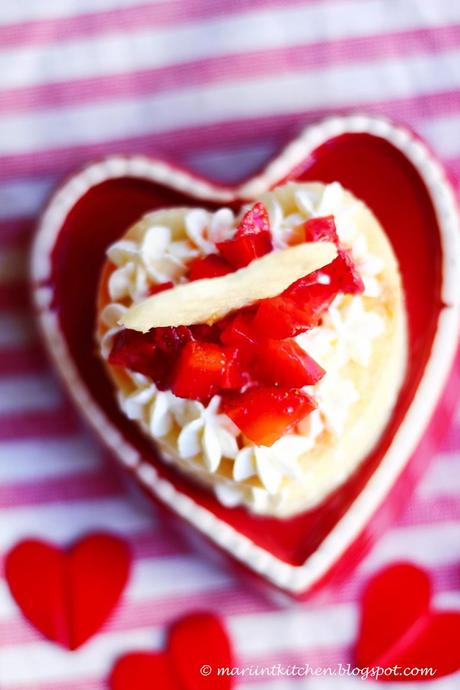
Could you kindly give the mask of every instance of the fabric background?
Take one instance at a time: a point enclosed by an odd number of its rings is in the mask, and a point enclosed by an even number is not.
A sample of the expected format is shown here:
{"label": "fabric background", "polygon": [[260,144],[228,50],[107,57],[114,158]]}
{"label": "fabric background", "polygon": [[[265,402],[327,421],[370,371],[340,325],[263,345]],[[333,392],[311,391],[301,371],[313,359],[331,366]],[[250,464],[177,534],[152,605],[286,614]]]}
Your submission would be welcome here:
{"label": "fabric background", "polygon": [[[228,183],[251,173],[304,125],[326,114],[358,109],[388,115],[415,128],[457,176],[460,171],[460,3],[448,0],[153,0],[143,4],[138,0],[2,0],[0,6],[0,559],[20,538],[33,534],[62,544],[89,530],[103,527],[124,535],[135,553],[134,571],[120,607],[97,637],[73,654],[44,641],[24,620],[9,595],[4,580],[0,580],[0,689],[5,690],[101,690],[114,659],[122,652],[160,647],[165,624],[184,611],[205,607],[223,614],[241,664],[305,663],[326,665],[350,661],[356,632],[359,590],[373,571],[402,557],[425,566],[433,578],[438,606],[460,608],[460,413],[406,511],[344,586],[292,609],[279,609],[247,589],[242,582],[200,557],[128,494],[106,462],[106,454],[86,432],[51,373],[33,325],[27,299],[27,249],[37,214],[54,184],[77,166],[110,152],[152,152]],[[276,690],[361,687],[358,679],[264,679],[240,682],[237,687]],[[458,674],[429,685],[435,690],[460,688]]]}

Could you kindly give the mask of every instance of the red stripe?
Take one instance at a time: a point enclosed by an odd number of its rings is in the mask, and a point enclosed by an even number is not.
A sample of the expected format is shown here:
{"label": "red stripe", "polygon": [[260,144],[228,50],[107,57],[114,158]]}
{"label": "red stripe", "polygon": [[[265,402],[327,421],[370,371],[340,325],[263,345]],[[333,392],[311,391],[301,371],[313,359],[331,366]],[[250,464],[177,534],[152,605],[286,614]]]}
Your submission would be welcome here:
{"label": "red stripe", "polygon": [[191,155],[208,150],[224,150],[259,142],[272,143],[274,149],[290,141],[300,128],[331,114],[352,112],[359,109],[415,124],[420,119],[452,114],[460,112],[460,90],[453,90],[402,99],[381,102],[359,103],[342,108],[333,107],[274,116],[267,116],[221,122],[209,125],[190,127],[136,137],[106,141],[96,144],[72,146],[0,157],[0,179],[10,182],[15,178],[48,175],[62,175],[72,172],[77,166],[85,164],[89,161],[112,153],[131,154],[151,154],[157,157],[175,160],[180,163],[186,161]]}
{"label": "red stripe", "polygon": [[[43,683],[34,682],[33,684],[5,685],[3,690],[107,690],[107,681],[105,678],[99,679],[93,679],[83,679],[60,681],[46,681]],[[65,689],[63,684],[65,682]]]}
{"label": "red stripe", "polygon": [[460,424],[456,423],[457,424],[452,424],[442,439],[440,447],[441,452],[458,452],[460,448]]}
{"label": "red stripe", "polygon": [[[257,595],[242,583],[202,592],[190,592],[139,600],[125,600],[104,627],[100,633],[108,633],[128,631],[132,629],[146,629],[165,626],[178,617],[197,610],[218,610],[223,617],[273,612],[273,604],[266,599]],[[352,603],[357,600],[369,576],[356,575],[352,580],[348,581],[332,590],[327,590],[305,604],[297,604],[298,608],[318,612],[324,607],[339,604]],[[9,645],[30,643],[42,640],[40,634],[31,627],[20,615],[0,621],[0,640]],[[438,566],[434,572],[437,587],[435,591],[457,591],[459,562]]]}
{"label": "red stripe", "polygon": [[441,27],[406,31],[333,41],[313,43],[252,52],[243,54],[226,55],[141,71],[74,80],[8,90],[0,94],[0,113],[61,107],[76,104],[91,103],[113,99],[135,98],[184,87],[202,85],[206,86],[218,82],[252,78],[282,73],[313,69],[320,67],[380,58],[403,57],[418,52],[438,52],[441,46],[443,50],[460,46],[460,24]]}
{"label": "red stripe", "polygon": [[440,522],[454,520],[460,518],[460,496],[447,494],[442,494],[434,498],[422,499],[415,496],[408,506],[404,513],[395,523],[395,525],[402,526],[407,526],[429,524],[434,524]]}
{"label": "red stripe", "polygon": [[49,476],[45,479],[24,481],[10,484],[6,483],[0,484],[0,509],[11,507],[29,507],[56,502],[78,501],[84,499],[92,499],[96,497],[103,497],[122,496],[123,492],[119,481],[115,472],[87,472],[79,474],[53,478]]}
{"label": "red stripe", "polygon": [[[137,533],[133,533],[125,538],[131,550],[133,561],[169,557],[186,556],[191,553],[191,549],[188,543],[175,531],[173,531],[163,525],[157,527],[152,521],[152,526],[146,531]],[[4,564],[6,553],[0,553],[0,573],[3,572]]]}
{"label": "red stripe", "polygon": [[[104,473],[79,473],[78,475],[53,478],[46,480],[17,482],[0,486],[0,508],[11,506],[31,507],[54,501],[91,499],[99,497],[118,496],[128,498],[122,488],[113,467],[109,465]],[[157,528],[152,523],[152,528],[145,531],[130,534],[125,537],[129,543],[135,560],[156,558],[162,556],[177,556],[189,554],[192,550],[186,537],[164,525]],[[404,516],[395,522],[395,527],[409,527],[423,524],[427,525],[455,520],[460,513],[460,497],[444,495],[433,500],[418,501],[406,511]],[[342,585],[336,596],[344,596],[343,601],[351,601],[357,594],[356,587],[360,587],[353,579]],[[448,589],[452,583],[449,577],[454,577],[455,572],[441,568],[436,575],[442,588]],[[6,554],[0,553],[0,572]]]}
{"label": "red stripe", "polygon": [[[82,37],[99,37],[112,32],[128,33],[137,29],[156,28],[164,26],[176,26],[182,23],[221,16],[242,15],[249,11],[282,8],[291,5],[319,4],[325,0],[253,0],[249,3],[239,0],[229,3],[225,0],[186,0],[165,0],[149,4],[142,4],[132,7],[122,8],[93,13],[81,14],[71,17],[55,18],[4,25],[0,27],[0,44],[4,50],[9,47],[24,45],[34,45],[57,41],[66,41]],[[330,5],[335,0],[327,0]]]}
{"label": "red stripe", "polygon": [[[121,604],[115,614],[104,627],[103,632],[117,632],[130,630],[134,627],[139,629],[162,626],[168,623],[176,617],[198,609],[211,609],[215,607],[219,607],[221,615],[233,615],[250,612],[261,612],[270,610],[270,606],[267,601],[257,599],[239,587],[228,587],[223,589],[172,595],[154,599],[144,599],[140,601],[126,601]],[[18,616],[14,618],[0,621],[0,643],[12,645],[41,641],[41,636],[22,617]]]}
{"label": "red stripe", "polygon": [[58,438],[76,432],[80,425],[75,412],[68,406],[64,406],[56,409],[27,411],[8,414],[0,416],[0,441],[4,440],[8,440],[32,438],[36,439],[54,437]]}
{"label": "red stripe", "polygon": [[19,217],[14,219],[0,220],[0,242],[2,249],[7,248],[25,248],[30,242],[30,238],[36,224],[36,219],[28,217]]}
{"label": "red stripe", "polygon": [[147,531],[129,535],[129,542],[134,560],[143,559],[148,559],[167,556],[187,555],[192,551],[186,539],[177,532],[172,530],[167,526],[161,524],[157,527],[153,526]]}
{"label": "red stripe", "polygon": [[[0,310],[6,311],[15,310],[23,310],[29,307],[30,303],[30,297],[28,284],[24,281],[18,281],[16,279],[10,282],[0,283]],[[1,366],[1,356],[0,358],[0,368]]]}
{"label": "red stripe", "polygon": [[[331,669],[324,674],[330,678],[333,671],[339,668],[339,663],[345,665],[352,662],[353,647],[348,645],[309,647],[304,649],[280,650],[262,654],[250,655],[241,650],[236,666],[240,669],[247,668],[244,676],[240,677],[246,685],[279,680],[283,682],[285,678],[289,678],[288,682],[294,684],[295,682],[302,683],[303,687],[308,687],[308,678],[315,678],[314,669]],[[294,665],[310,669],[307,675],[301,675],[293,670]],[[280,673],[277,668],[278,664],[285,673]],[[331,686],[335,685],[333,680]]]}
{"label": "red stripe", "polygon": [[0,349],[0,376],[7,376],[43,372],[49,369],[49,361],[39,345],[34,344],[29,347],[21,347]]}

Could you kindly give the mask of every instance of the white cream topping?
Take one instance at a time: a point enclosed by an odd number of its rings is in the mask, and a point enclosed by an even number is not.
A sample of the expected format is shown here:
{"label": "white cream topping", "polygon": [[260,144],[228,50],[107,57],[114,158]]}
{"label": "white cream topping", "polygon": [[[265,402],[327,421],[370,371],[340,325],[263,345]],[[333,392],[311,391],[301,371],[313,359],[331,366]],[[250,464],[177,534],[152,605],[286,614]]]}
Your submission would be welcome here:
{"label": "white cream topping", "polygon": [[[231,461],[231,478],[219,477],[215,485],[216,494],[225,505],[233,506],[242,502],[242,483],[256,478],[261,486],[251,486],[251,503],[255,511],[270,496],[281,494],[284,477],[301,477],[300,458],[313,448],[318,437],[327,432],[335,436],[342,434],[351,406],[360,398],[353,382],[340,371],[351,361],[363,367],[367,367],[372,354],[373,342],[384,330],[384,319],[366,308],[363,297],[338,295],[319,326],[296,337],[297,343],[326,369],[326,375],[316,386],[305,388],[318,402],[318,407],[294,431],[278,440],[270,448],[243,444],[239,430],[227,416],[218,411],[220,398],[216,395],[206,407],[198,402],[177,398],[170,392],[159,391],[146,376],[129,372],[135,392],[127,395],[120,390],[118,394],[120,407],[129,418],[137,421],[155,439],[162,440],[177,428],[176,451],[181,460],[192,465],[201,464],[210,474],[218,471],[224,458]],[[137,302],[145,298],[150,285],[168,281],[183,283],[188,263],[195,257],[216,251],[216,243],[232,236],[239,222],[230,209],[223,208],[213,213],[202,209],[187,211],[184,221],[184,239],[174,240],[168,226],[151,224],[140,243],[120,239],[106,253],[117,268],[111,275],[108,286],[111,302],[102,312],[102,320],[109,327],[100,344],[102,356],[107,359],[114,335],[119,329],[117,322],[126,307],[118,302],[125,298]],[[267,205],[275,250],[286,247],[297,226],[309,218],[333,214],[341,243],[350,250],[365,284],[364,296],[377,297],[381,291],[379,276],[384,266],[380,258],[371,255],[356,222],[359,202],[350,204],[340,184],[332,183],[320,190],[296,191],[295,198],[298,211],[285,216],[281,205],[271,198]]]}

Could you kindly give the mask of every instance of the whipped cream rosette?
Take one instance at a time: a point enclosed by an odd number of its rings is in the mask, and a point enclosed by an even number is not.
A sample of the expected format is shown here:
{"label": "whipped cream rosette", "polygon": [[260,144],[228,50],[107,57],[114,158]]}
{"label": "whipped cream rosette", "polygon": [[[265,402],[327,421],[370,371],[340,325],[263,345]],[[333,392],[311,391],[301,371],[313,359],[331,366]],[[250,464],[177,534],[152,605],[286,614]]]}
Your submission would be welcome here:
{"label": "whipped cream rosette", "polygon": [[108,250],[99,290],[97,338],[101,355],[114,382],[121,410],[157,445],[163,458],[213,490],[225,506],[242,505],[257,513],[285,517],[312,508],[347,478],[377,443],[393,409],[404,374],[406,359],[406,321],[401,281],[395,256],[380,224],[368,208],[338,184],[290,183],[270,191],[235,215],[233,211],[177,208],[148,213]]}

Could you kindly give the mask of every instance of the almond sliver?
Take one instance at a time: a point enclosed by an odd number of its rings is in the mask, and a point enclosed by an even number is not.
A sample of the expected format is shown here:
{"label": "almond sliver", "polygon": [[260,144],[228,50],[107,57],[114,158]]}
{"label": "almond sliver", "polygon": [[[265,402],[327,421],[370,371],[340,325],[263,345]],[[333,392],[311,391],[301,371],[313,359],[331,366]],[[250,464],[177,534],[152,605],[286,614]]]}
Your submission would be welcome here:
{"label": "almond sliver", "polygon": [[336,258],[337,252],[335,244],[327,242],[316,242],[302,244],[267,254],[235,272],[219,277],[199,280],[179,285],[169,290],[156,294],[129,308],[119,321],[120,325],[133,330],[145,332],[154,327],[189,325],[200,323],[213,323],[232,311],[246,307],[261,299],[277,296],[298,279],[328,264]]}

